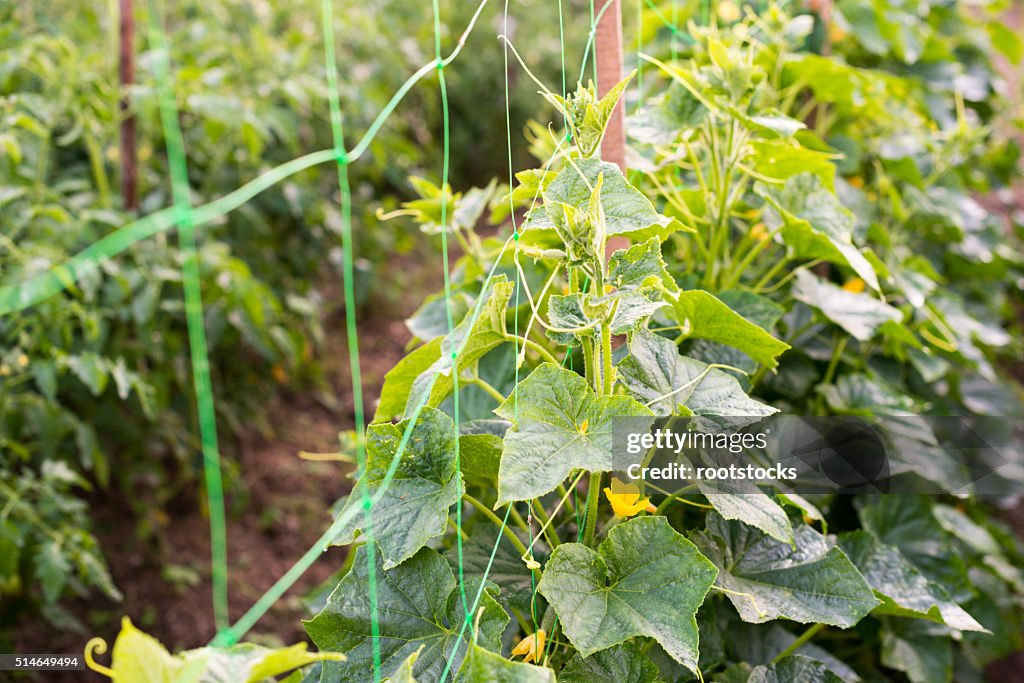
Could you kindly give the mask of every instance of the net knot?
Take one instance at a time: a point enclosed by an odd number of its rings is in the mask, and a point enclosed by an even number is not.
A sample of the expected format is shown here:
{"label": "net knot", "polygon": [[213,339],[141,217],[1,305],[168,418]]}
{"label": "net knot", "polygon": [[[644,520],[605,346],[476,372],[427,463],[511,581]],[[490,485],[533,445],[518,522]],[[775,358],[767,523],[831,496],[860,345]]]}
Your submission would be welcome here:
{"label": "net knot", "polygon": [[238,643],[238,638],[236,633],[230,628],[219,629],[211,644],[220,647],[230,647]]}
{"label": "net knot", "polygon": [[338,164],[347,165],[349,162],[349,157],[348,152],[342,148],[335,151],[335,158]]}

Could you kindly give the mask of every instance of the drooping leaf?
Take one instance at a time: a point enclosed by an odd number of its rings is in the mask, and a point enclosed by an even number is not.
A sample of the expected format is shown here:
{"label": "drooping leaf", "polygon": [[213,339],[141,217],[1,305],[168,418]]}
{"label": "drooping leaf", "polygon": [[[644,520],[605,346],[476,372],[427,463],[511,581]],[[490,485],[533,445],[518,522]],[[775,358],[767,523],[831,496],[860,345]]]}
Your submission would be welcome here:
{"label": "drooping leaf", "polygon": [[466,656],[455,678],[456,683],[555,683],[555,673],[551,669],[522,662],[515,662],[473,644]]}
{"label": "drooping leaf", "polygon": [[454,385],[453,373],[462,371],[471,367],[487,353],[506,341],[505,313],[516,284],[508,281],[502,274],[493,278],[483,298],[484,302],[477,317],[473,308],[453,331],[441,339],[438,359],[417,377],[412,384],[405,409],[405,417],[410,416],[416,406],[426,401],[426,405],[437,407],[452,390]]}
{"label": "drooping leaf", "polygon": [[638,400],[648,405],[660,416],[676,414],[682,405],[709,424],[736,424],[736,418],[759,418],[778,412],[773,408],[750,398],[733,377],[704,363],[680,355],[674,342],[642,328],[631,336],[628,346],[630,354],[618,364],[619,379]]}
{"label": "drooping leaf", "polygon": [[524,500],[537,497],[551,491],[568,476],[571,470],[581,468],[596,472],[612,470],[612,429],[614,417],[654,417],[651,411],[630,398],[622,396],[598,396],[581,375],[549,363],[541,365],[517,386],[514,394],[494,412],[515,423],[505,437],[499,474],[498,505],[514,500]]}
{"label": "drooping leaf", "polygon": [[793,538],[792,526],[784,509],[770,497],[753,486],[745,487],[742,492],[725,492],[733,482],[716,481],[713,486],[705,487],[703,480],[698,480],[698,485],[716,511],[725,519],[741,521],[760,530],[773,538],[786,543],[792,542]]}
{"label": "drooping leaf", "polygon": [[[825,188],[818,176],[810,173],[801,173],[787,179],[785,185],[781,188],[764,184],[755,185],[755,191],[766,199],[770,206],[777,214],[775,222],[781,225],[780,237],[796,258],[822,259],[848,266],[873,289],[880,290],[876,273],[868,260],[852,243],[852,234],[854,223],[853,214],[841,204],[837,197]],[[774,218],[769,212],[768,219]]]}
{"label": "drooping leaf", "polygon": [[403,415],[414,382],[440,358],[442,338],[436,337],[430,341],[416,349],[404,357],[389,371],[385,374],[384,384],[381,390],[378,406],[373,418],[373,422],[386,422]]}
{"label": "drooping leaf", "polygon": [[669,300],[672,306],[670,315],[680,325],[683,335],[688,338],[703,339],[724,344],[739,350],[770,369],[777,366],[777,357],[788,349],[789,345],[777,339],[760,327],[741,316],[712,294],[702,290],[687,290],[679,293],[677,297]]}
{"label": "drooping leaf", "polygon": [[[377,615],[383,678],[392,676],[410,654],[424,646],[412,669],[417,679],[427,681],[439,680],[449,657],[453,657],[452,670],[458,670],[466,654],[471,634],[470,628],[459,638],[465,618],[462,598],[455,578],[446,561],[435,550],[424,548],[411,558],[393,569],[383,572],[377,571]],[[321,612],[305,623],[309,636],[320,649],[345,653],[349,659],[341,663],[330,662],[324,665],[324,679],[337,683],[363,683],[373,677],[372,628],[368,585],[367,546],[360,546],[352,570],[338,583]],[[478,620],[477,645],[496,651],[500,649],[500,636],[510,619],[494,598],[495,589],[487,585],[481,593],[480,607],[483,611]],[[477,580],[468,580],[465,589],[470,608],[480,585]],[[381,560],[378,552],[374,550],[377,568]]]}
{"label": "drooping leaf", "polygon": [[[741,290],[726,290],[715,295],[719,300],[743,318],[766,331],[770,330],[778,321],[785,311],[781,306],[763,296]],[[757,370],[758,362],[742,351],[731,346],[706,339],[697,339],[691,342],[687,355],[703,362],[728,365],[752,374]],[[746,386],[745,379],[739,378],[741,385]]]}
{"label": "drooping leaf", "polygon": [[559,674],[559,683],[594,683],[598,681],[606,681],[618,683],[658,683],[662,680],[657,666],[640,650],[635,641],[630,640],[595,653],[587,657],[583,657],[578,653],[566,664]]}
{"label": "drooping leaf", "polygon": [[745,622],[759,623],[782,617],[803,623],[820,622],[845,628],[855,624],[879,604],[864,578],[842,550],[829,544],[824,536],[808,526],[798,526],[794,531],[794,546],[781,542],[739,522],[725,520],[715,513],[708,513],[706,531],[697,533],[693,537],[698,546],[720,569],[716,584],[729,591],[726,595]]}
{"label": "drooping leaf", "polygon": [[663,516],[632,519],[613,527],[596,551],[576,542],[557,546],[546,566],[538,589],[550,602],[563,624],[564,633],[585,658],[635,636],[651,636],[677,661],[696,672],[698,653],[698,633],[695,615],[715,579],[716,571],[712,564],[698,552],[695,546],[673,530]]}
{"label": "drooping leaf", "polygon": [[903,556],[930,580],[942,586],[954,601],[966,600],[971,596],[966,569],[962,558],[954,549],[951,538],[938,522],[931,510],[933,502],[926,495],[879,495],[868,504],[862,504],[858,511],[863,527],[882,543],[897,548]]}
{"label": "drooping leaf", "polygon": [[981,631],[986,630],[972,616],[950,598],[943,587],[930,581],[905,559],[897,548],[883,544],[866,531],[859,530],[839,535],[839,545],[864,576],[883,603],[875,612],[901,616],[918,617],[945,624],[958,630]]}
{"label": "drooping leaf", "polygon": [[[444,533],[447,524],[449,508],[460,500],[463,490],[462,482],[456,471],[457,437],[452,419],[438,409],[424,408],[412,429],[397,469],[382,498],[372,508],[373,537],[383,554],[385,570],[394,567],[413,555],[431,539]],[[372,425],[367,429],[366,470],[357,486],[368,486],[370,495],[377,495],[410,422],[406,420],[396,425],[388,423]],[[365,519],[363,512],[357,512],[349,523],[339,531],[333,543],[343,545],[354,542],[356,531],[364,529]],[[362,504],[362,494],[349,496],[342,514],[349,510],[359,510]]]}
{"label": "drooping leaf", "polygon": [[819,310],[827,317],[860,341],[867,341],[887,322],[900,322],[904,316],[899,310],[865,293],[852,293],[821,279],[805,270],[800,270],[797,274],[792,293],[795,299]]}
{"label": "drooping leaf", "polygon": [[902,619],[887,620],[882,636],[881,663],[886,667],[904,672],[912,683],[947,683],[952,680],[953,670],[953,659],[952,640],[935,625],[928,622]]}

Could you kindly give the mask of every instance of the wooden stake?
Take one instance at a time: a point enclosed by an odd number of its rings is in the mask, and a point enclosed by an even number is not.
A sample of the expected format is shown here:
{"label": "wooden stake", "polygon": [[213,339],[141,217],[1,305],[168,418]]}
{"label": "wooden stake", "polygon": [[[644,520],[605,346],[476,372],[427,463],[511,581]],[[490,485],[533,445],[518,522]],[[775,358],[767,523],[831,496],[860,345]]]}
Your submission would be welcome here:
{"label": "wooden stake", "polygon": [[131,105],[129,89],[134,82],[134,23],[133,0],[119,0],[119,76],[120,96],[119,109],[121,114],[120,137],[121,189],[124,208],[130,212],[138,209],[137,186],[138,171],[137,166],[137,142],[135,118],[131,113]]}
{"label": "wooden stake", "polygon": [[[598,12],[608,6],[597,25],[595,46],[597,67],[597,86],[599,96],[603,96],[622,79],[623,62],[622,19],[620,0],[607,0],[603,3],[598,0]],[[625,173],[626,169],[625,156],[625,144],[624,105],[621,99],[613,113],[602,143],[601,153],[603,160],[615,163]]]}
{"label": "wooden stake", "polygon": [[[623,61],[622,21],[620,0],[605,0],[605,4],[600,4],[598,12],[610,3],[597,25],[596,38],[597,86],[599,96],[603,96],[622,79]],[[602,160],[616,164],[625,175],[626,170],[625,153],[625,108],[621,98],[613,112],[602,142],[601,151]],[[629,241],[623,237],[610,237],[606,243],[606,256],[609,257],[614,251],[629,247]]]}

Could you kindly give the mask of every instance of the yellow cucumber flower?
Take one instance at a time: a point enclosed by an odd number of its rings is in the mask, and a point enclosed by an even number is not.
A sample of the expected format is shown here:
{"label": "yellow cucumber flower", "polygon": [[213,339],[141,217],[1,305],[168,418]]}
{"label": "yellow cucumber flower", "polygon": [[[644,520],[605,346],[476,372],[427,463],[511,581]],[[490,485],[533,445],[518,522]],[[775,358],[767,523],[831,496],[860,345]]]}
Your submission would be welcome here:
{"label": "yellow cucumber flower", "polygon": [[845,282],[841,288],[846,291],[857,294],[865,292],[866,286],[865,281],[858,277],[853,277]]}
{"label": "yellow cucumber flower", "polygon": [[546,631],[540,628],[537,632],[521,640],[511,651],[511,656],[524,656],[524,662],[530,662],[539,663],[543,656],[546,640]]}
{"label": "yellow cucumber flower", "polygon": [[642,511],[653,512],[656,510],[647,497],[641,499],[638,486],[634,483],[625,483],[614,477],[610,487],[604,488],[604,492],[612,507],[615,516],[619,518],[627,518],[635,515]]}

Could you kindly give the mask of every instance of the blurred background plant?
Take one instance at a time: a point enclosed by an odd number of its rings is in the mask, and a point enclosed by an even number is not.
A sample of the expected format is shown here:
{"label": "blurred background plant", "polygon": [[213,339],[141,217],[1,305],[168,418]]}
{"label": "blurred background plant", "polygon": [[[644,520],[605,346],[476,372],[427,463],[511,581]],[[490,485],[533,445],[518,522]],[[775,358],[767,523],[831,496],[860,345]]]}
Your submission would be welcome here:
{"label": "blurred background plant", "polygon": [[[101,493],[130,505],[141,538],[157,543],[166,504],[196,482],[198,452],[178,250],[173,233],[140,242],[65,293],[0,320],[0,517],[2,540],[0,628],[24,608],[42,603],[51,617],[66,590],[81,595],[90,587],[117,596],[91,528],[86,498]],[[118,80],[118,3],[1,1],[0,6],[0,283],[10,284],[38,274],[135,218],[170,205],[169,176],[160,125],[146,3],[135,3],[135,81],[122,90]],[[283,388],[316,388],[331,401],[323,372],[324,335],[320,323],[341,306],[331,286],[338,279],[340,219],[334,170],[325,166],[298,173],[200,232],[200,267],[218,416],[227,435],[263,418],[268,398]],[[217,0],[165,3],[166,29],[171,37],[174,84],[185,138],[193,205],[212,201],[284,161],[330,145],[318,3]],[[441,164],[441,107],[436,81],[430,79],[414,88],[353,170],[359,302],[394,299],[403,273],[382,269],[388,255],[416,251],[432,261],[437,249],[405,225],[379,222],[375,215],[411,195],[410,173],[438,172]],[[351,146],[406,78],[434,55],[431,3],[375,0],[338,5],[335,20],[344,71],[341,94]],[[496,34],[503,31],[499,5],[491,3],[466,47],[473,55],[449,71],[454,179],[460,182],[507,173],[505,146],[504,62]],[[561,71],[557,5],[536,0],[507,29],[531,52],[541,73],[555,79]],[[121,194],[121,95],[128,97],[136,132],[138,212]],[[469,3],[443,0],[444,43],[452,46],[476,9]],[[512,125],[519,128],[539,105],[529,82],[514,80],[510,94]],[[227,463],[228,481],[238,485],[237,468]]]}

